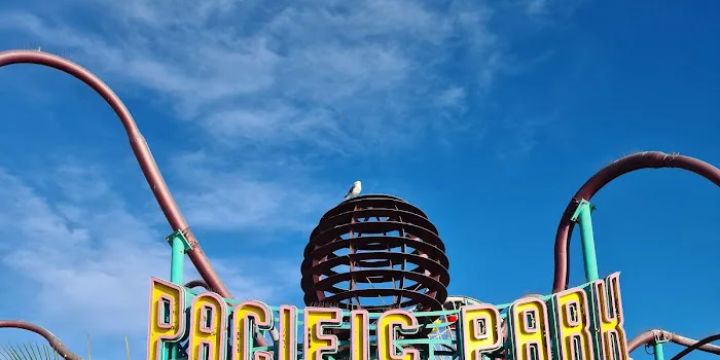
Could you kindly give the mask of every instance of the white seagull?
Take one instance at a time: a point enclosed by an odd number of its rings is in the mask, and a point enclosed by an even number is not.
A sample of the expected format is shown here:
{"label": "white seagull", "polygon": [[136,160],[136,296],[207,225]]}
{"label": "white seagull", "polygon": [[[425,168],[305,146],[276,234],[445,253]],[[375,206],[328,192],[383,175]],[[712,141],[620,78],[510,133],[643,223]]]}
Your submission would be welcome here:
{"label": "white seagull", "polygon": [[361,181],[357,180],[359,181],[355,181],[348,191],[349,192],[345,195],[344,200],[347,200],[355,197],[359,195],[362,189],[361,182]]}

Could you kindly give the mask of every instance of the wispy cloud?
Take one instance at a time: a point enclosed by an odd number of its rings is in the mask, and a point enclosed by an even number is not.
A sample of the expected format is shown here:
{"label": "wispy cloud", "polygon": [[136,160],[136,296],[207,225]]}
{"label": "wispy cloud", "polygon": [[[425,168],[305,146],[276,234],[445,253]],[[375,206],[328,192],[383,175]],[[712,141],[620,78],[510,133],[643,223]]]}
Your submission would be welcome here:
{"label": "wispy cloud", "polygon": [[[126,2],[103,1],[97,4],[114,30],[109,35],[97,36],[90,25],[66,19],[60,20],[26,12],[8,12],[1,16],[0,29],[22,33],[50,49],[57,48],[86,64],[111,75],[117,81],[127,81],[154,91],[172,105],[181,118],[197,121],[210,136],[222,139],[224,145],[269,142],[280,145],[301,142],[311,150],[319,145],[322,151],[336,147],[359,150],[392,138],[386,145],[413,143],[432,131],[439,135],[433,125],[436,117],[461,116],[472,94],[487,88],[500,69],[501,51],[496,38],[487,28],[491,12],[484,6],[458,1],[442,7],[411,0],[340,2],[305,1],[266,6],[256,2],[210,1],[199,7],[189,2],[161,2],[135,0]],[[458,83],[442,75],[450,64],[466,63],[473,63],[472,71]],[[448,89],[463,94],[448,102]],[[359,139],[348,144],[347,138]]]}
{"label": "wispy cloud", "polygon": [[[20,314],[64,329],[64,334],[74,334],[66,325],[97,336],[110,335],[126,335],[143,336],[146,322],[146,299],[148,279],[152,276],[165,277],[170,254],[163,240],[165,234],[125,207],[108,182],[90,166],[62,165],[54,171],[62,181],[61,191],[50,199],[42,194],[42,189],[38,189],[0,168],[0,224],[0,235],[3,239],[0,265],[10,270],[5,280],[13,276],[21,287],[31,291],[36,295],[29,301],[14,297],[3,300],[5,308],[14,308],[15,317]],[[260,297],[271,300],[283,295],[293,279],[283,277],[286,281],[273,281],[291,265],[283,264],[282,259],[276,261],[277,272],[269,271],[262,274],[250,271],[249,265],[260,261],[251,257],[230,257],[214,263],[235,293],[246,298]],[[272,278],[274,286],[265,286]]]}
{"label": "wispy cloud", "polygon": [[[3,47],[22,45],[42,48],[70,58],[100,74],[124,97],[136,96],[158,104],[185,127],[201,129],[194,149],[191,141],[174,148],[166,176],[173,182],[178,200],[192,226],[205,230],[243,232],[272,231],[294,234],[310,231],[321,211],[337,202],[348,184],[327,184],[327,177],[316,176],[324,160],[336,161],[381,148],[390,150],[444,137],[482,125],[483,117],[463,118],[475,101],[489,90],[508,65],[501,39],[489,28],[493,13],[483,2],[457,0],[441,3],[420,0],[308,1],[211,0],[205,1],[75,0],[62,4],[37,4],[0,13]],[[166,231],[127,204],[101,170],[84,163],[55,166],[48,175],[59,181],[51,193],[33,181],[0,170],[0,234],[1,264],[37,295],[30,302],[7,296],[4,304],[64,326],[68,325],[94,334],[142,336],[145,328],[147,282],[151,275],[165,276],[169,255],[162,239]],[[243,256],[228,256],[212,262],[239,298],[260,298],[271,302],[297,289],[297,264]],[[112,313],[114,321],[99,321]],[[262,264],[265,272],[252,271]]]}
{"label": "wispy cloud", "polygon": [[[305,165],[285,162],[249,162],[239,165],[226,158],[212,158],[202,152],[177,155],[173,167],[184,174],[178,198],[194,226],[218,230],[241,230],[273,232],[292,231],[309,231],[317,220],[320,211],[339,199],[341,194],[336,194],[323,183],[313,182],[308,173]],[[284,173],[294,174],[291,176],[278,176]],[[338,195],[331,199],[332,194]]]}
{"label": "wispy cloud", "polygon": [[548,4],[548,0],[528,0],[525,4],[527,13],[532,16],[544,15],[547,11]]}
{"label": "wispy cloud", "polygon": [[[144,322],[144,300],[136,294],[147,293],[147,277],[159,273],[167,257],[161,243],[157,241],[159,234],[145,223],[128,212],[112,198],[102,180],[94,176],[89,180],[87,172],[75,178],[72,187],[83,187],[89,184],[88,192],[80,191],[67,192],[68,201],[51,202],[18,178],[0,169],[0,203],[6,204],[0,210],[0,222],[2,226],[3,248],[2,264],[11,268],[26,286],[37,290],[37,304],[26,304],[29,309],[39,309],[43,318],[68,320],[67,314],[73,314],[73,325],[98,333],[134,333]],[[120,315],[116,321],[99,323],[97,319],[103,318],[108,311]],[[97,199],[107,200],[106,206],[89,208],[82,206]]]}

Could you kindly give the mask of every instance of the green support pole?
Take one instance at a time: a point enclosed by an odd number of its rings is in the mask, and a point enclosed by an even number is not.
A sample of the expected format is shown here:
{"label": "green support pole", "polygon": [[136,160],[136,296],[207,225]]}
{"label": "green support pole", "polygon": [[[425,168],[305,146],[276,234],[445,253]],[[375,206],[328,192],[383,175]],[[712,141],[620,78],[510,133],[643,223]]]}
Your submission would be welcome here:
{"label": "green support pole", "polygon": [[599,274],[598,270],[596,253],[591,215],[592,207],[590,203],[582,199],[571,219],[579,223],[581,232],[581,240],[583,253],[586,281],[589,282],[599,279]]}
{"label": "green support pole", "polygon": [[185,245],[183,244],[182,237],[177,235],[173,234],[170,241],[172,246],[171,265],[170,281],[177,285],[183,285],[183,271],[184,265]]}
{"label": "green support pole", "polygon": [[[182,233],[178,231],[170,235],[167,239],[170,244],[172,249],[171,256],[171,266],[170,281],[174,284],[181,286],[183,285],[184,255],[191,248],[189,243]],[[169,344],[168,346],[163,347],[161,357],[164,360],[171,360],[179,358],[179,350],[177,346],[173,344]]]}
{"label": "green support pole", "polygon": [[653,347],[654,345],[654,360],[664,360],[664,353],[663,346],[662,342],[658,341],[655,341]]}

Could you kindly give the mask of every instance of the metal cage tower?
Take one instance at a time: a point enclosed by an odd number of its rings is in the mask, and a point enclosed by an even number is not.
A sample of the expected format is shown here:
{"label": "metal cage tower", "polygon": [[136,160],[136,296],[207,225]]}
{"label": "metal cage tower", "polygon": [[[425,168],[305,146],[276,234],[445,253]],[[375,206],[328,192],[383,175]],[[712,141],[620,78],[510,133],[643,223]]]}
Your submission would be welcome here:
{"label": "metal cage tower", "polygon": [[301,267],[304,300],[307,305],[340,307],[346,309],[362,308],[371,311],[382,311],[394,308],[418,310],[440,310],[447,296],[447,287],[449,283],[449,264],[444,245],[437,230],[423,211],[401,199],[386,195],[363,195],[344,201],[326,213],[312,232],[304,253],[304,260]]}

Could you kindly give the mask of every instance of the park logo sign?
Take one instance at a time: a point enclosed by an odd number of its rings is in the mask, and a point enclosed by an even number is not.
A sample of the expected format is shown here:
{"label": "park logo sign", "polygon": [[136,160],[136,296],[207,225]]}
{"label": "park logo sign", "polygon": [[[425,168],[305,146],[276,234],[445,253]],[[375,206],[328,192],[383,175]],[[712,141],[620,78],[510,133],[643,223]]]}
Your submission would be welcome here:
{"label": "park logo sign", "polygon": [[[498,358],[513,360],[629,360],[623,317],[618,272],[605,278],[547,296],[527,296],[509,304],[497,305],[479,303],[462,305],[457,308],[437,311],[412,311],[396,309],[373,313],[363,309],[349,310],[332,307],[307,307],[301,310],[292,305],[270,306],[260,301],[239,302],[221,297],[210,291],[200,292],[155,278],[151,280],[147,352],[148,359],[155,360],[187,358],[193,360],[320,360],[325,359],[376,360],[420,360],[440,358],[471,360]],[[274,340],[272,346],[267,346],[266,336]]]}

